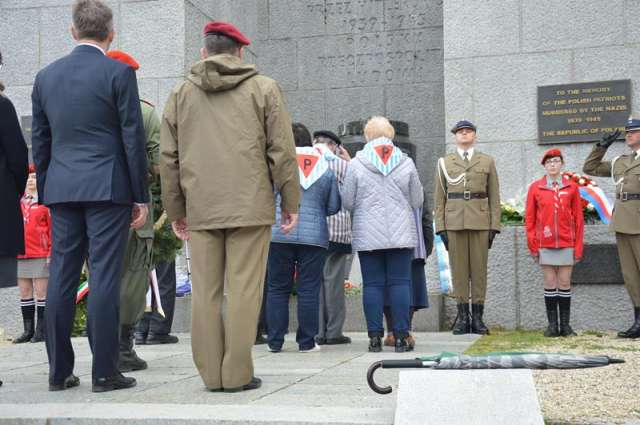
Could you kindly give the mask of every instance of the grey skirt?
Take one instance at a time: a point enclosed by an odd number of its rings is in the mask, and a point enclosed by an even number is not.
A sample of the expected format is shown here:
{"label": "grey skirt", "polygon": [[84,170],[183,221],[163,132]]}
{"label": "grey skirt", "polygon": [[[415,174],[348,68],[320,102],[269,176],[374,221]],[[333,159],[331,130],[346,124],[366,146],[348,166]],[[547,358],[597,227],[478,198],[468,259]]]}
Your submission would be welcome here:
{"label": "grey skirt", "polygon": [[18,278],[32,279],[43,278],[49,278],[49,266],[46,258],[35,258],[33,259],[18,259],[18,267],[17,274]]}
{"label": "grey skirt", "polygon": [[541,248],[539,251],[539,264],[543,265],[560,266],[573,266],[575,261],[574,260],[574,248],[561,248],[557,249],[545,248]]}

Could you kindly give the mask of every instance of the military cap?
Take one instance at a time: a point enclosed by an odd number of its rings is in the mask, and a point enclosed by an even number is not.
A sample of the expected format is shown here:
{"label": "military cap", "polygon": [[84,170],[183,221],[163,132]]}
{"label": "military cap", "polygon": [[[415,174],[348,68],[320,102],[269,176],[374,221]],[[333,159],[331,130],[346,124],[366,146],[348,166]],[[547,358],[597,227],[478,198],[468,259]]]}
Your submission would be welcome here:
{"label": "military cap", "polygon": [[109,50],[106,55],[111,58],[115,60],[119,61],[131,67],[135,70],[138,70],[140,67],[139,63],[130,55],[122,51],[118,50]]}
{"label": "military cap", "polygon": [[466,128],[473,130],[475,133],[476,129],[476,126],[471,122],[467,120],[462,120],[456,123],[456,124],[451,130],[452,133],[455,134],[460,130]]}
{"label": "military cap", "polygon": [[544,154],[541,161],[541,164],[544,165],[547,159],[556,157],[560,157],[562,161],[564,161],[563,156],[560,150],[558,149],[548,149]]}
{"label": "military cap", "polygon": [[625,131],[627,132],[636,131],[640,130],[640,117],[636,115],[630,115],[628,119],[625,127]]}
{"label": "military cap", "polygon": [[205,25],[204,30],[204,35],[215,34],[223,35],[230,38],[234,40],[238,43],[244,46],[251,44],[250,40],[237,29],[234,25],[220,21],[211,21]]}
{"label": "military cap", "polygon": [[340,138],[334,133],[330,131],[326,130],[321,130],[313,133],[313,135],[314,139],[320,137],[324,137],[329,139],[336,143],[338,146],[342,144],[342,142]]}

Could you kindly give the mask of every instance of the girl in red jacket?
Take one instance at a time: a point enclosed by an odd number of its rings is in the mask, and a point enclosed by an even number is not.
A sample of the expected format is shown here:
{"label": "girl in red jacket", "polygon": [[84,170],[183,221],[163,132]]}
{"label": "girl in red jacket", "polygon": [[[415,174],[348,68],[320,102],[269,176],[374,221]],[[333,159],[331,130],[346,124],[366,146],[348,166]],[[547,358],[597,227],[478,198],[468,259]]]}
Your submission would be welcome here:
{"label": "girl in red jacket", "polygon": [[[529,186],[525,216],[528,247],[532,255],[537,259],[543,270],[545,303],[549,325],[543,335],[550,337],[575,335],[570,325],[571,283],[572,266],[581,259],[583,251],[583,237],[584,223],[582,203],[577,184],[562,175],[564,161],[561,153],[557,148],[546,151],[541,161],[546,171],[546,175]],[[558,327],[558,311],[559,309],[560,323]]]}
{"label": "girl in red jacket", "polygon": [[[24,333],[14,341],[14,343],[35,342],[44,341],[44,313],[46,302],[46,296],[49,273],[49,260],[51,248],[51,222],[48,208],[43,205],[38,204],[38,198],[36,182],[35,167],[31,164],[25,193],[21,201],[21,205],[24,224],[25,254],[18,256],[18,282],[21,299],[21,305],[24,327]],[[37,309],[37,327],[35,325],[36,307]],[[36,301],[34,302],[34,287]]]}

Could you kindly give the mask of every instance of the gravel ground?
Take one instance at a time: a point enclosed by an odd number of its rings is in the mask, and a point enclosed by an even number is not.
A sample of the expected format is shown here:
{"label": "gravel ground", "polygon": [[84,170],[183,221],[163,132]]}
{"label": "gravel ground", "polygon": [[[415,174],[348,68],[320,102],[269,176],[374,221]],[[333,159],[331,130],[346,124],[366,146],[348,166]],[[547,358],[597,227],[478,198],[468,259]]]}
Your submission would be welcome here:
{"label": "gravel ground", "polygon": [[625,340],[616,338],[612,332],[604,335],[582,335],[568,339],[562,339],[562,343],[555,346],[534,347],[531,351],[554,352],[570,352],[578,354],[605,354],[612,357],[625,359],[625,363],[590,369],[534,371],[534,377],[544,417],[552,424],[615,424],[640,423],[640,340]]}

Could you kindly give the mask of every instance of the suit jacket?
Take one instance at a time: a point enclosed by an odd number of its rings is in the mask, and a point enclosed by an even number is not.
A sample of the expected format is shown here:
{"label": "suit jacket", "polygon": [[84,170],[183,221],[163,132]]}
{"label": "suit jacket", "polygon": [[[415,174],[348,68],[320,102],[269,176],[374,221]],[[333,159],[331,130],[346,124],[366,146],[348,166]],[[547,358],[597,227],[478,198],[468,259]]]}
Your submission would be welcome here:
{"label": "suit jacket", "polygon": [[[620,199],[620,193],[624,192],[636,194],[640,194],[640,160],[636,160],[634,154],[621,155],[615,162],[615,166],[613,169],[613,176],[616,181],[623,179],[621,183],[616,186],[616,198],[614,206],[613,216],[610,225],[610,229],[618,233],[631,234],[640,234],[640,200],[630,200],[624,201]],[[599,146],[595,146],[583,165],[583,171],[587,174],[602,177],[612,177],[612,161],[603,161],[607,149]]]}
{"label": "suit jacket", "polygon": [[28,175],[28,151],[18,121],[15,110],[11,102],[0,93],[0,236],[0,257],[14,257],[18,254],[24,253],[24,244],[23,221],[20,204],[20,200],[24,191]]}
{"label": "suit jacket", "polygon": [[[435,220],[436,232],[447,230],[493,230],[500,231],[500,223],[501,213],[499,183],[494,158],[476,150],[467,165],[456,151],[444,157],[444,161],[447,172],[452,179],[466,172],[466,186],[462,183],[455,185],[449,185],[446,179],[437,166],[434,182]],[[462,193],[466,190],[475,193],[486,193],[487,197],[483,199],[447,199],[447,193]]]}
{"label": "suit jacket", "polygon": [[37,74],[32,95],[33,114],[32,131],[33,156],[38,177],[39,200],[46,205],[64,203],[105,201],[119,204],[142,203],[149,202],[144,131],[135,72],[131,67],[107,57],[96,47],[80,44],[68,55],[52,63]]}

